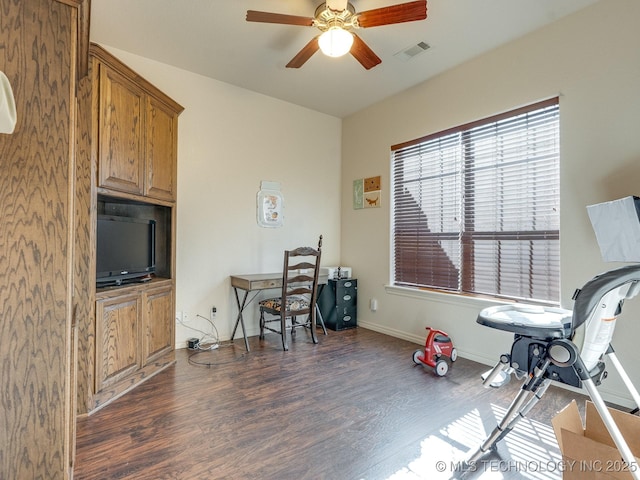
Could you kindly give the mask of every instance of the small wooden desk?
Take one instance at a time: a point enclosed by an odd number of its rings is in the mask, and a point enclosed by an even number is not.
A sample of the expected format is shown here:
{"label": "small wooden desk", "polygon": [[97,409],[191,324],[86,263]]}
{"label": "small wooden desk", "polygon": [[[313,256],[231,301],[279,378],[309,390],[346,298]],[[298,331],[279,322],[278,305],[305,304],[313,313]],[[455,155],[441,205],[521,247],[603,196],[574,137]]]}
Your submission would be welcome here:
{"label": "small wooden desk", "polygon": [[[245,344],[246,350],[250,351],[243,315],[244,310],[256,297],[261,291],[271,289],[277,289],[282,287],[282,272],[277,273],[255,274],[239,274],[230,276],[231,286],[233,287],[238,309],[238,314],[233,331],[231,335],[231,340],[234,339],[239,323],[241,325]],[[318,279],[318,285],[326,284],[328,280],[328,275],[320,275]],[[317,303],[315,307],[325,334],[327,333]],[[238,290],[243,290],[244,294],[241,301]],[[248,299],[250,292],[254,294]]]}

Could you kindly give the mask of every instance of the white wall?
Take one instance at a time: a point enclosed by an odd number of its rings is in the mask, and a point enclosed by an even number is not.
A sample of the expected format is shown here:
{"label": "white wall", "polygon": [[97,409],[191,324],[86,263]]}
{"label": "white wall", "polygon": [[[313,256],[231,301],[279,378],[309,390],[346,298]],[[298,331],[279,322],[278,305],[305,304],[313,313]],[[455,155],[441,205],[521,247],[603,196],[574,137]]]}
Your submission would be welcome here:
{"label": "white wall", "polygon": [[[384,287],[390,282],[390,146],[560,94],[561,134],[561,271],[562,307],[572,308],[571,295],[594,275],[619,265],[603,264],[585,209],[586,205],[640,193],[640,30],[637,25],[640,14],[640,3],[635,0],[607,0],[598,3],[536,32],[453,69],[433,79],[345,119],[343,123],[342,212],[342,264],[352,266],[359,281],[359,324],[367,327],[421,343],[425,337],[425,326],[438,327],[450,333],[462,355],[489,364],[496,363],[499,354],[509,350],[511,335],[478,325],[475,321],[479,309],[495,303],[443,295],[401,296]],[[627,303],[617,328],[613,345],[636,385],[640,385],[640,350],[637,345],[640,334],[640,301]],[[352,180],[382,174],[384,208],[353,210],[351,202]],[[630,397],[614,374],[601,386],[608,398],[628,405]],[[377,298],[379,307],[375,313],[368,309],[370,298]],[[427,54],[414,61],[429,61]]]}
{"label": "white wall", "polygon": [[[284,249],[305,245],[316,246],[320,233],[324,236],[322,265],[337,265],[340,255],[340,204],[341,120],[243,89],[106,46],[114,55],[186,108],[179,118],[177,240],[177,289],[176,310],[190,313],[189,325],[208,332],[212,331],[206,320],[196,317],[200,315],[208,318],[211,307],[216,305],[218,312],[215,322],[221,340],[229,339],[237,311],[228,275],[238,273],[260,273],[281,271]],[[280,182],[285,206],[284,227],[275,229],[260,228],[256,221],[256,196],[262,180]],[[184,347],[187,338],[201,335],[179,325],[176,335],[176,347]],[[246,321],[250,336],[257,334],[256,307],[248,309]]]}

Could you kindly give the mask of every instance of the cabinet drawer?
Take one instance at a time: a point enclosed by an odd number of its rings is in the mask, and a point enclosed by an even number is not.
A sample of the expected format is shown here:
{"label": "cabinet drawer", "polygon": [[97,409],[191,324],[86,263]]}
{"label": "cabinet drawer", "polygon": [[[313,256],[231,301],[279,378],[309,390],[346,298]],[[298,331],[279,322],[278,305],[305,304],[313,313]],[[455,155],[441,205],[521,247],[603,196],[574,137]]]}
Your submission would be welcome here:
{"label": "cabinet drawer", "polygon": [[357,327],[357,309],[353,307],[351,308],[336,308],[336,315],[334,320],[326,326],[336,331]]}
{"label": "cabinet drawer", "polygon": [[357,295],[357,280],[342,280],[337,282],[336,283],[336,295],[338,299],[346,295],[353,297]]}
{"label": "cabinet drawer", "polygon": [[357,297],[349,294],[345,294],[339,297],[336,297],[336,305],[339,307],[355,307],[357,303]]}
{"label": "cabinet drawer", "polygon": [[354,328],[357,326],[357,322],[355,318],[356,317],[346,316],[342,319],[337,321],[335,330],[342,330],[350,328]]}
{"label": "cabinet drawer", "polygon": [[324,320],[325,320],[326,327],[336,331],[357,327],[357,308],[354,306],[334,306]]}
{"label": "cabinet drawer", "polygon": [[337,315],[337,319],[347,324],[355,324],[357,316],[357,308],[354,306],[350,306],[346,307],[336,306]]}

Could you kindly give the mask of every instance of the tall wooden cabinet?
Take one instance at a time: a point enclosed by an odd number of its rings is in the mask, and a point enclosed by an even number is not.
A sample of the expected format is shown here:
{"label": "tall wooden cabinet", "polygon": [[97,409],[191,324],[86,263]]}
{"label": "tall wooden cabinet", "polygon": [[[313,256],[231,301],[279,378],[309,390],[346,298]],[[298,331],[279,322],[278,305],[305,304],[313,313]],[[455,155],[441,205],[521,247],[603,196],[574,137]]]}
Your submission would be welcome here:
{"label": "tall wooden cabinet", "polygon": [[[71,479],[73,475],[76,414],[91,412],[174,362],[175,238],[177,119],[183,108],[96,45],[89,50],[90,0],[0,0],[0,70],[8,76],[16,99],[17,124],[13,134],[0,134],[0,444],[0,479]],[[96,218],[99,212],[149,218],[157,221],[157,275],[150,283],[96,290]]]}
{"label": "tall wooden cabinet", "polygon": [[89,83],[87,78],[89,2],[84,0],[0,0],[0,70],[6,74],[12,86],[16,102],[17,124],[13,134],[0,134],[0,369],[0,479],[70,479],[72,475],[75,446],[75,403],[76,345],[81,344],[78,325],[93,316],[90,268],[93,247],[90,241],[91,221],[91,174],[89,118],[78,108],[88,93]]}
{"label": "tall wooden cabinet", "polygon": [[[90,49],[91,108],[92,142],[91,148],[94,184],[92,195],[94,226],[98,213],[139,218],[156,221],[156,273],[152,281],[95,289],[95,317],[83,325],[81,338],[88,340],[79,346],[78,398],[78,412],[83,414],[95,411],[175,362],[175,231],[177,151],[177,124],[182,107],[101,47],[91,44]],[[95,227],[92,232],[92,243],[96,242]],[[95,275],[95,257],[92,269]]]}

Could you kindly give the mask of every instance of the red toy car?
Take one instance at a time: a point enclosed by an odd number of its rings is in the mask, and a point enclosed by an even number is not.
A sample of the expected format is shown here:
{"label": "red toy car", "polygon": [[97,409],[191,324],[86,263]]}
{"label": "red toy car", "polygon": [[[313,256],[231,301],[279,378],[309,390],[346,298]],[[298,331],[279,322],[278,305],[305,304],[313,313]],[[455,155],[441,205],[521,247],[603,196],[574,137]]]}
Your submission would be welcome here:
{"label": "red toy car", "polygon": [[447,358],[453,363],[457,358],[457,351],[453,346],[451,339],[445,332],[427,327],[428,334],[425,342],[425,346],[424,350],[416,350],[413,355],[413,361],[417,364],[426,365],[432,367],[438,376],[445,376],[449,369],[449,365]]}

